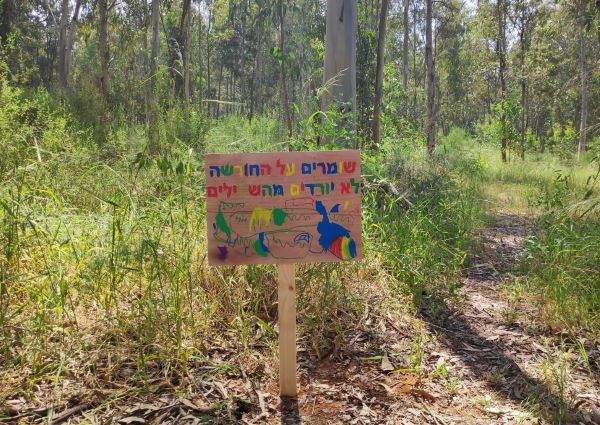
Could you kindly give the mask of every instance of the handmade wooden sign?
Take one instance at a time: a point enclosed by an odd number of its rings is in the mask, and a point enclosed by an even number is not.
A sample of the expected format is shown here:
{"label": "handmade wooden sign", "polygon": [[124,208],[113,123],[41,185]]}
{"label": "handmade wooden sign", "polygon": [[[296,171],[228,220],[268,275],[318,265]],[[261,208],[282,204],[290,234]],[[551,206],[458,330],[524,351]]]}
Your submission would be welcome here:
{"label": "handmade wooden sign", "polygon": [[335,151],[259,153],[255,154],[206,154],[206,182],[208,237],[208,258],[211,265],[223,265],[275,263],[330,262],[353,260],[361,258],[362,249],[361,236],[361,199],[360,156],[359,151],[351,150]]}
{"label": "handmade wooden sign", "polygon": [[294,262],[333,262],[361,259],[362,250],[361,235],[361,188],[359,151],[344,150],[338,151],[261,153],[253,154],[208,154],[205,159],[207,210],[208,256],[209,264],[216,266],[268,263],[278,263],[278,301],[280,376],[280,392],[282,396],[297,397],[296,370],[296,295]]}

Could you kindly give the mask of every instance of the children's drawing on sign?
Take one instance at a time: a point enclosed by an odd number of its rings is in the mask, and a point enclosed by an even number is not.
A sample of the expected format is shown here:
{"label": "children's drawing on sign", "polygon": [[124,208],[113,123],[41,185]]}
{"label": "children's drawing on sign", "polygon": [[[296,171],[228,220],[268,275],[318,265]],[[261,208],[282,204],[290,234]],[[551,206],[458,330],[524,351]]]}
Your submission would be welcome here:
{"label": "children's drawing on sign", "polygon": [[[351,260],[357,256],[356,244],[347,228],[335,221],[352,224],[358,217],[340,211],[340,204],[337,204],[328,212],[322,201],[316,201],[313,208],[278,208],[268,209],[259,207],[246,211],[244,203],[238,203],[234,206],[226,202],[221,202],[213,227],[213,237],[219,244],[219,258],[224,262],[230,252],[242,257],[272,257],[277,260],[302,260],[310,254],[324,254],[329,253],[341,260]],[[321,215],[321,219],[316,221],[314,211]],[[237,230],[231,230],[241,223],[249,226],[238,226]],[[228,212],[225,216],[223,209]],[[285,226],[287,219],[289,226]],[[316,241],[314,235],[318,236]]]}
{"label": "children's drawing on sign", "polygon": [[346,261],[361,258],[360,191],[360,158],[357,151],[337,151],[333,152],[307,152],[256,154],[206,155],[208,241],[209,239],[209,261],[214,265],[238,264]]}

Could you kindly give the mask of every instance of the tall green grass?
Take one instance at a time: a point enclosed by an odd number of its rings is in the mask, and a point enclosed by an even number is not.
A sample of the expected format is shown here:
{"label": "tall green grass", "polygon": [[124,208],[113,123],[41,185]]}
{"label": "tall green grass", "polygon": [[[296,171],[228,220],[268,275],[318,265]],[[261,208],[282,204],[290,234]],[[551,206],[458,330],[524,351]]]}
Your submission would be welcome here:
{"label": "tall green grass", "polygon": [[600,331],[600,204],[599,185],[600,167],[595,173],[591,173],[589,167],[584,167],[585,173],[589,173],[584,185],[576,174],[557,173],[551,185],[540,192],[535,201],[542,211],[537,221],[537,232],[528,241],[524,264],[529,274],[530,284],[539,290],[544,315],[551,326],[559,330],[566,330],[573,334],[583,331],[598,335]]}
{"label": "tall green grass", "polygon": [[[219,357],[226,367],[235,369],[236,357],[249,355],[257,347],[275,348],[276,283],[274,266],[212,268],[207,266],[203,158],[204,151],[221,152],[275,150],[288,148],[281,127],[274,119],[260,118],[250,122],[240,117],[229,117],[207,129],[206,138],[190,145],[174,140],[162,157],[150,159],[143,156],[144,132],[142,128],[121,129],[112,133],[119,155],[100,156],[86,132],[71,133],[53,121],[68,122],[72,119],[65,111],[51,111],[32,120],[23,120],[26,103],[14,104],[21,94],[3,89],[0,105],[0,121],[5,128],[23,128],[23,139],[6,139],[10,146],[2,152],[0,184],[0,360],[3,366],[0,379],[22,387],[6,388],[7,393],[32,389],[38,379],[58,379],[65,373],[82,378],[87,373],[108,375],[107,379],[125,379],[128,384],[144,387],[152,375],[180,374],[191,364],[206,363],[217,349],[230,353]],[[466,159],[446,158],[430,163],[417,132],[387,138],[379,151],[364,151],[364,260],[359,263],[298,266],[299,330],[314,356],[324,356],[362,319],[365,309],[400,305],[412,299],[412,310],[428,299],[439,301],[455,295],[474,228],[480,223],[482,208],[478,190],[480,167]],[[34,133],[39,149],[31,148]],[[123,369],[134,371],[123,378]]]}

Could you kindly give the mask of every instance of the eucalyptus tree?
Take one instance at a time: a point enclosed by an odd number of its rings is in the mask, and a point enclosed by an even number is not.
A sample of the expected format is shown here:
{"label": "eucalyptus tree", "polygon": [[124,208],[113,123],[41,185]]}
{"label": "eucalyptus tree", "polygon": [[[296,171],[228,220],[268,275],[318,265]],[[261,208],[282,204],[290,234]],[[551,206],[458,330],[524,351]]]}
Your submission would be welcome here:
{"label": "eucalyptus tree", "polygon": [[403,88],[405,93],[408,93],[408,85],[409,63],[408,59],[409,55],[409,30],[410,32],[409,23],[410,0],[404,0],[403,13],[403,33],[402,56],[403,78]]}
{"label": "eucalyptus tree", "polygon": [[[349,127],[354,130],[356,129],[356,52],[357,30],[357,0],[328,0],[327,4],[326,21],[325,54],[323,81],[328,90],[323,97],[322,109],[326,110],[331,102],[341,105],[340,112],[346,117],[350,116],[350,123],[346,118],[338,125]],[[358,147],[358,141],[355,137],[351,142],[354,147]],[[348,140],[339,139],[337,143],[347,144]]]}
{"label": "eucalyptus tree", "polygon": [[587,135],[588,103],[588,73],[587,66],[586,43],[586,28],[588,23],[587,4],[587,0],[578,0],[576,5],[577,11],[577,17],[579,32],[579,60],[580,94],[581,98],[580,111],[580,115],[579,138],[577,148],[577,153],[578,157],[586,150],[587,144]]}
{"label": "eucalyptus tree", "polygon": [[148,141],[148,151],[151,156],[156,155],[160,152],[160,141],[158,115],[159,115],[156,94],[156,80],[158,77],[158,60],[160,52],[159,36],[160,26],[160,0],[152,0],[151,7],[151,26],[152,30],[149,74],[147,78],[147,93],[146,97],[147,101]]}
{"label": "eucalyptus tree", "polygon": [[109,11],[109,4],[108,0],[97,0],[98,14],[98,49],[100,68],[99,82],[101,98],[101,111],[98,142],[101,147],[105,145],[108,135],[108,128],[110,121],[110,99],[111,83],[109,71],[110,52],[109,43],[108,25]]}
{"label": "eucalyptus tree", "polygon": [[385,46],[386,30],[389,1],[387,0],[382,0],[379,22],[377,52],[377,63],[375,89],[373,128],[373,138],[375,143],[379,145],[381,141],[381,115],[383,91],[384,67]]}
{"label": "eucalyptus tree", "polygon": [[512,6],[513,10],[511,17],[518,34],[519,44],[519,76],[521,92],[521,124],[520,153],[521,159],[525,159],[525,143],[528,124],[528,95],[527,97],[528,82],[526,66],[526,56],[529,48],[533,26],[535,25],[538,9],[542,0],[515,0]]}
{"label": "eucalyptus tree", "polygon": [[506,76],[506,69],[507,65],[506,58],[506,25],[507,3],[510,0],[497,0],[496,7],[497,30],[496,51],[498,59],[498,72],[500,84],[500,99],[501,115],[500,119],[501,135],[501,157],[503,162],[507,162],[507,158],[508,138],[507,133],[506,102],[507,91]]}
{"label": "eucalyptus tree", "polygon": [[427,148],[429,154],[432,156],[435,148],[436,122],[435,89],[435,65],[433,51],[433,0],[426,0],[426,45],[425,49],[427,97],[427,118],[426,122]]}

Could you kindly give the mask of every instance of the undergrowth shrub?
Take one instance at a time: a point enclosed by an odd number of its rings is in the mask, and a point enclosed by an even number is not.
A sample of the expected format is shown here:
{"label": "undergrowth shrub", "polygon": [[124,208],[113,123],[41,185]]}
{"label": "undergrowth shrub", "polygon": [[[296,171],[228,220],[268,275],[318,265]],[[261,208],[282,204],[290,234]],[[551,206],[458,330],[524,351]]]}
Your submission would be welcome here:
{"label": "undergrowth shrub", "polygon": [[[216,346],[234,347],[239,356],[247,355],[256,344],[275,349],[276,281],[275,266],[208,268],[206,260],[206,244],[203,151],[228,152],[282,150],[289,146],[278,121],[260,116],[251,121],[230,116],[208,130],[205,143],[193,146],[174,139],[161,157],[151,159],[140,153],[145,143],[143,128],[130,128],[111,133],[118,153],[103,161],[84,131],[68,131],[69,115],[66,111],[44,109],[31,124],[22,117],[33,101],[39,110],[46,108],[43,95],[23,102],[15,101],[23,94],[5,87],[0,113],[0,124],[5,130],[22,129],[20,138],[9,138],[4,130],[3,170],[0,191],[0,346],[0,361],[7,369],[35,376],[55,375],[64,362],[81,366],[82,371],[112,355],[123,365],[137,365],[131,384],[141,384],[158,368],[168,371],[182,370],[193,361],[205,361]],[[466,260],[465,249],[480,214],[476,176],[479,168],[467,159],[445,157],[429,162],[419,132],[407,132],[400,137],[387,137],[379,150],[363,152],[364,196],[364,260],[359,263],[298,266],[299,329],[316,357],[326,354],[361,320],[368,305],[382,306],[412,297],[416,309],[424,299],[442,301],[454,295]],[[37,154],[26,135],[36,135],[41,154]],[[222,361],[236,363],[234,357]]]}
{"label": "undergrowth shrub", "polygon": [[383,265],[394,278],[394,289],[411,297],[417,308],[425,299],[442,302],[455,296],[466,259],[466,248],[483,219],[482,201],[479,195],[478,176],[482,173],[477,161],[470,157],[454,158],[440,158],[435,162],[428,162],[423,144],[407,143],[403,145],[394,140],[388,140],[384,150],[380,153],[363,159],[364,173],[367,179],[364,201],[364,236],[373,255],[382,256]]}
{"label": "undergrowth shrub", "polygon": [[542,214],[537,221],[537,233],[528,241],[524,264],[529,273],[530,283],[537,291],[542,303],[543,315],[550,326],[559,330],[566,329],[570,331],[583,330],[598,334],[600,327],[600,200],[598,192],[600,180],[600,164],[596,173],[590,176],[584,188],[576,186],[568,175],[557,173],[551,188],[545,188],[537,198],[537,203],[542,209]]}

